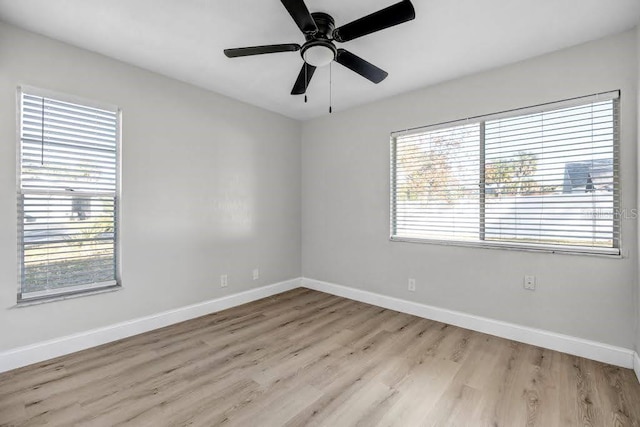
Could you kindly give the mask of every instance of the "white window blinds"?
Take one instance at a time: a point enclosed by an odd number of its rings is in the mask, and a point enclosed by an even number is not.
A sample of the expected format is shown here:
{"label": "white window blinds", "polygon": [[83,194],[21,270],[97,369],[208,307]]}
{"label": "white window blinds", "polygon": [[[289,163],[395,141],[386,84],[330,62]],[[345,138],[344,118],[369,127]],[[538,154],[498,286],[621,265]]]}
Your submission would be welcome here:
{"label": "white window blinds", "polygon": [[392,133],[391,174],[391,239],[396,240],[411,240],[574,252],[619,254],[620,223],[618,152],[618,91],[466,120],[450,124]]}
{"label": "white window blinds", "polygon": [[18,205],[19,215],[20,288],[19,300],[28,300],[116,285],[116,240],[118,160],[119,119],[117,109],[97,108],[42,95],[35,90],[20,93],[20,152]]}

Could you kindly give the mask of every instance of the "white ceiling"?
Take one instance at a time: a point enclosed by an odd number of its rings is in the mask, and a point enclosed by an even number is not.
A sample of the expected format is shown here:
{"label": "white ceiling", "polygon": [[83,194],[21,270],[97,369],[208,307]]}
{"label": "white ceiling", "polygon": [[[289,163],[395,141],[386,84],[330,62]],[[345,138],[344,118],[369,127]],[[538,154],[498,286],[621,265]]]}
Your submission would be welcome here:
{"label": "white ceiling", "polygon": [[[229,59],[222,54],[224,48],[283,43],[304,43],[304,37],[278,0],[0,0],[0,20],[90,50],[298,119],[307,119],[328,113],[329,91],[329,67],[317,70],[308,89],[309,101],[306,105],[302,96],[291,96],[290,91],[303,63],[299,53],[293,52]],[[635,27],[640,17],[640,0],[413,0],[416,13],[416,20],[339,45],[389,72],[389,77],[377,86],[338,64],[333,64],[333,104],[336,111],[581,43]],[[392,0],[305,0],[309,10],[326,12],[332,15],[339,26],[396,2]]]}

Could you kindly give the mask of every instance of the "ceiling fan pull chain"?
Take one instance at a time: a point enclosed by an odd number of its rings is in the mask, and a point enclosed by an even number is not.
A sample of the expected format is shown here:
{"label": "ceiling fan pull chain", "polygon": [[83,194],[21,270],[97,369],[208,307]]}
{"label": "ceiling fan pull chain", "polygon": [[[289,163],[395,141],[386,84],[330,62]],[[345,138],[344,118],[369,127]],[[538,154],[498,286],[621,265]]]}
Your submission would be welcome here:
{"label": "ceiling fan pull chain", "polygon": [[307,87],[308,83],[307,72],[307,66],[306,62],[302,65],[304,66],[305,78],[305,95],[304,102],[307,103]]}
{"label": "ceiling fan pull chain", "polygon": [[329,88],[329,112],[331,115],[332,111],[332,63],[330,63],[329,66],[330,75]]}

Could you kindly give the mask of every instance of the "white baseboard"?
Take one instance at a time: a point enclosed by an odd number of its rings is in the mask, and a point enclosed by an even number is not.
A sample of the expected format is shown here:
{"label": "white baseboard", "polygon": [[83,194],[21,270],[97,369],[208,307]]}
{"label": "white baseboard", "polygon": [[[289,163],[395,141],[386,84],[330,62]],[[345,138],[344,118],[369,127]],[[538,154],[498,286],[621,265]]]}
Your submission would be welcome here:
{"label": "white baseboard", "polygon": [[441,322],[513,340],[575,355],[635,370],[636,375],[640,382],[640,356],[632,350],[574,337],[427,305],[326,282],[305,278],[298,278],[199,303],[112,325],[5,351],[0,353],[0,373],[121,339],[233,307],[300,287],[300,286]]}
{"label": "white baseboard", "polygon": [[570,354],[626,368],[634,368],[634,353],[635,355],[636,371],[637,376],[640,369],[640,361],[635,353],[631,350],[593,341],[496,320],[391,297],[362,290],[312,279],[302,278],[302,286],[308,288],[417,316],[504,338]]}
{"label": "white baseboard", "polygon": [[297,278],[282,282],[195,304],[123,322],[108,326],[5,351],[0,353],[0,372],[6,371],[36,363],[142,333],[233,307],[300,287],[301,280]]}

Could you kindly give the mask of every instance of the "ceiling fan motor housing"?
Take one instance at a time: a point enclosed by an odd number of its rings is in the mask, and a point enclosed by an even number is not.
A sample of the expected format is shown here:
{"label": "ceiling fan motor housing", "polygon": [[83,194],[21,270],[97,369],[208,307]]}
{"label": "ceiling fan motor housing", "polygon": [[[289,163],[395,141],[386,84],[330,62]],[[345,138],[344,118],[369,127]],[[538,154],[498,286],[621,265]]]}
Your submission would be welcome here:
{"label": "ceiling fan motor housing", "polygon": [[337,50],[335,46],[330,39],[335,27],[334,19],[328,14],[320,12],[315,12],[311,14],[316,24],[318,31],[312,34],[306,34],[305,37],[307,41],[301,48],[301,55],[304,61],[310,65],[318,67],[327,65],[336,58]]}
{"label": "ceiling fan motor housing", "polygon": [[333,30],[335,29],[335,21],[329,14],[321,12],[310,13],[319,31],[311,34],[306,34],[307,41],[321,38],[328,40],[332,37]]}

